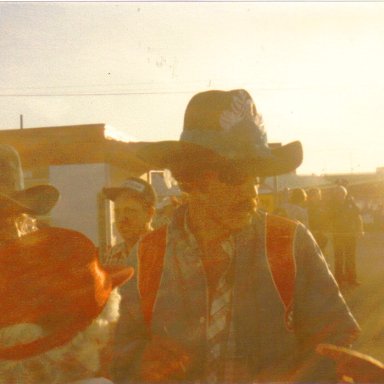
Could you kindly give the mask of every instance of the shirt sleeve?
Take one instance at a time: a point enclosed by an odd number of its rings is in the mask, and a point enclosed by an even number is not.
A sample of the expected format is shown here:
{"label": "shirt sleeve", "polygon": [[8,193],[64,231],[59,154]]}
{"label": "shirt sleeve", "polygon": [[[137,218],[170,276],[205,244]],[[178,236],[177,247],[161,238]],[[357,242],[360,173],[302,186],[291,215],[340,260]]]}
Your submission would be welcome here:
{"label": "shirt sleeve", "polygon": [[[329,362],[315,355],[314,350],[318,343],[331,343],[343,346],[349,346],[358,336],[360,329],[345,300],[342,295],[322,253],[309,231],[303,226],[299,225],[297,229],[294,246],[295,250],[296,270],[296,282],[293,309],[293,322],[295,332],[301,352],[310,366],[313,372],[319,366],[317,374],[321,371],[330,372],[331,366]],[[323,364],[328,365],[326,369],[321,368]]]}

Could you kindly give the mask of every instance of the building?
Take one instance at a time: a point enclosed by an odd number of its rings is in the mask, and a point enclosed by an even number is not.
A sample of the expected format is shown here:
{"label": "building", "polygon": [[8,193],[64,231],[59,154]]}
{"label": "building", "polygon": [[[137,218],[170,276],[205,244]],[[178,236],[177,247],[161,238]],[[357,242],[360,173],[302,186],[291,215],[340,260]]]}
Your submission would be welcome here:
{"label": "building", "polygon": [[116,132],[104,124],[93,124],[83,125],[5,130],[0,131],[0,142],[14,146],[20,154],[25,176],[25,185],[29,187],[37,184],[48,183],[58,188],[61,194],[59,202],[49,215],[40,219],[53,226],[70,228],[81,232],[88,236],[103,252],[117,241],[117,234],[113,225],[113,212],[110,202],[103,197],[102,187],[118,185],[127,177],[132,176],[147,178],[149,170],[147,165],[135,156],[135,152],[141,143],[119,141],[115,138]]}

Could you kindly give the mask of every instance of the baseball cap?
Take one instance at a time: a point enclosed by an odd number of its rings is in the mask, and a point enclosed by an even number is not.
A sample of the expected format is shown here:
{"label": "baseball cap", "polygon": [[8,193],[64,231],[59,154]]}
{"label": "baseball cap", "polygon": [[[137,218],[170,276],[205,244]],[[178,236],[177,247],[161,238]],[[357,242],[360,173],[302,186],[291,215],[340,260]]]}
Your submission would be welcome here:
{"label": "baseball cap", "polygon": [[131,196],[142,201],[146,204],[150,206],[155,206],[156,200],[156,196],[155,192],[153,188],[149,183],[142,179],[137,177],[130,177],[123,182],[119,187],[104,188],[103,191],[105,195],[110,201],[115,201],[116,197],[123,192],[127,193]]}

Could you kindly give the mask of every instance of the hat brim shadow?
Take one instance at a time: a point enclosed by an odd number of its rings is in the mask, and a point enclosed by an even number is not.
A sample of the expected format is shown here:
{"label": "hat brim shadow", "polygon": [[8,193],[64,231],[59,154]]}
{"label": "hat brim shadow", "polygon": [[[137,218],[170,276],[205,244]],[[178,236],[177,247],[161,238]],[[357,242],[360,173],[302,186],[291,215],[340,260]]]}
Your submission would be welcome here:
{"label": "hat brim shadow", "polygon": [[9,195],[0,194],[0,212],[27,213],[39,215],[43,215],[49,212],[56,204],[60,196],[59,191],[54,187],[50,185],[38,185],[19,191],[17,191]]}
{"label": "hat brim shadow", "polygon": [[103,192],[105,196],[108,200],[115,201],[116,197],[121,193],[125,190],[124,189],[119,187],[112,187],[110,188],[103,188]]}
{"label": "hat brim shadow", "polygon": [[274,148],[270,148],[270,156],[266,157],[255,156],[251,157],[235,159],[230,159],[200,145],[182,141],[163,141],[151,143],[143,143],[136,155],[146,162],[155,169],[172,169],[181,163],[192,164],[203,167],[210,163],[217,162],[243,162],[253,168],[256,176],[265,177],[289,173],[296,169],[302,163],[303,157],[303,152],[301,143],[296,141]]}
{"label": "hat brim shadow", "polygon": [[108,188],[103,188],[103,192],[107,199],[113,201],[115,201],[118,195],[119,195],[123,192],[125,192],[130,196],[134,198],[142,199],[142,195],[141,195],[133,190],[128,188],[116,187],[112,187]]}

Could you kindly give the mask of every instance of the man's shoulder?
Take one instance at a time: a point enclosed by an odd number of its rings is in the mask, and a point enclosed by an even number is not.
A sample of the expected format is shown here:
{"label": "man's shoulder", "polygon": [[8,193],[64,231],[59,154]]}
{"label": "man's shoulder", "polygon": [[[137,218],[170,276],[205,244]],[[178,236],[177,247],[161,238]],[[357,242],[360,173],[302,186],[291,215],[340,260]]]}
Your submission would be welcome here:
{"label": "man's shoulder", "polygon": [[298,225],[298,221],[289,217],[274,213],[265,213],[263,217],[259,218],[259,220],[264,222],[267,227],[279,226],[288,227],[295,227]]}
{"label": "man's shoulder", "polygon": [[265,235],[261,235],[266,237],[266,239],[277,239],[282,236],[288,236],[291,238],[295,238],[296,230],[301,224],[296,220],[277,214],[264,211],[257,211],[254,216],[253,221],[252,230]]}
{"label": "man's shoulder", "polygon": [[296,220],[281,216],[272,214],[268,214],[265,218],[265,227],[267,244],[267,248],[273,249],[277,247],[283,249],[285,247],[290,248],[292,242],[295,238],[297,228],[302,224],[297,220]]}

